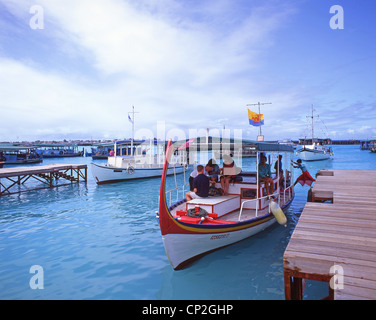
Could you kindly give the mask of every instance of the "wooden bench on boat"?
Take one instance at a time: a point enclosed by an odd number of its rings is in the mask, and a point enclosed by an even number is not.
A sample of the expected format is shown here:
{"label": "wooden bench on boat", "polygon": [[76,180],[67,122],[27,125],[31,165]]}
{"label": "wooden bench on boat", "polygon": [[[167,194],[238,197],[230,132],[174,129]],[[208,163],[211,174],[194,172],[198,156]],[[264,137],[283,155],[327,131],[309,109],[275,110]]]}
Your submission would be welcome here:
{"label": "wooden bench on boat", "polygon": [[240,195],[228,195],[226,196],[210,197],[206,198],[194,199],[186,202],[186,210],[193,208],[196,206],[200,206],[200,208],[204,209],[209,213],[217,213],[218,217],[220,217],[224,215],[240,208]]}

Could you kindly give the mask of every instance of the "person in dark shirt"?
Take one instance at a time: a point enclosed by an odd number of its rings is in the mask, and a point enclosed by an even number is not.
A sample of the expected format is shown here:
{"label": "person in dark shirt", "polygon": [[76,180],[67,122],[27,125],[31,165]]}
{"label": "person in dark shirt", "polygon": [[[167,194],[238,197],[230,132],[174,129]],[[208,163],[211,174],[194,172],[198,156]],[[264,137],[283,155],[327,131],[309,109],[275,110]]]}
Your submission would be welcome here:
{"label": "person in dark shirt", "polygon": [[3,168],[3,165],[6,160],[5,155],[4,157],[3,152],[0,152],[0,168]]}
{"label": "person in dark shirt", "polygon": [[204,198],[208,197],[209,193],[209,179],[204,173],[204,168],[202,165],[198,165],[197,168],[198,175],[194,178],[193,183],[193,191],[189,192],[186,193],[186,197],[187,201],[194,199],[200,198]]}

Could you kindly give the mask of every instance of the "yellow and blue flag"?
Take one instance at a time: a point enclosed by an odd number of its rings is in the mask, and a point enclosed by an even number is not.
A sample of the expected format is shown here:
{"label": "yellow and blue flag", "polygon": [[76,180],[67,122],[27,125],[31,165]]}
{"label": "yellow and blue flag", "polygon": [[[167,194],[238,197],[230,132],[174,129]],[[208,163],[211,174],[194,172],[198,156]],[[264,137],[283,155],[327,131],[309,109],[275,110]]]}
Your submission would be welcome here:
{"label": "yellow and blue flag", "polygon": [[260,114],[251,111],[248,109],[249,124],[255,126],[259,126],[264,125],[264,118],[263,114],[258,115]]}

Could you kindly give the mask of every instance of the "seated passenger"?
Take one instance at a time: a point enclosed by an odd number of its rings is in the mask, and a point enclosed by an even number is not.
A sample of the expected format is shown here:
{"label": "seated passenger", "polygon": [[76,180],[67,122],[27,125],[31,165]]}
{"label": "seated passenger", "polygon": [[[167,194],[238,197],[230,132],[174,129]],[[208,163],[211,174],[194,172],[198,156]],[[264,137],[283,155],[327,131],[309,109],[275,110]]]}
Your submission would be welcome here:
{"label": "seated passenger", "polygon": [[[190,191],[193,191],[194,187],[193,186],[193,179],[197,177],[199,173],[198,174],[198,170],[199,164],[191,173],[189,179]],[[206,165],[204,170],[203,173],[204,175],[208,175],[208,171],[212,168],[207,165]]]}
{"label": "seated passenger", "polygon": [[192,186],[194,190],[186,193],[186,197],[187,201],[194,199],[204,198],[208,197],[209,193],[209,179],[204,173],[204,168],[202,165],[198,165],[197,168],[197,175],[193,180]]}
{"label": "seated passenger", "polygon": [[236,166],[234,161],[231,156],[227,155],[223,155],[223,167],[221,170],[222,176],[220,180],[221,185],[224,192],[224,195],[228,195],[229,184],[232,179],[234,178],[237,173]]}
{"label": "seated passenger", "polygon": [[207,165],[207,166],[209,169],[208,171],[207,169],[208,176],[211,184],[216,184],[214,183],[218,182],[218,178],[220,173],[220,169],[218,165],[216,163],[214,159],[210,159]]}
{"label": "seated passenger", "polygon": [[266,159],[267,160],[265,155],[261,155],[260,164],[259,162],[258,168],[259,180],[260,182],[264,182],[268,197],[273,194],[274,190],[274,185],[273,180],[271,176],[271,172],[270,165],[266,163]]}

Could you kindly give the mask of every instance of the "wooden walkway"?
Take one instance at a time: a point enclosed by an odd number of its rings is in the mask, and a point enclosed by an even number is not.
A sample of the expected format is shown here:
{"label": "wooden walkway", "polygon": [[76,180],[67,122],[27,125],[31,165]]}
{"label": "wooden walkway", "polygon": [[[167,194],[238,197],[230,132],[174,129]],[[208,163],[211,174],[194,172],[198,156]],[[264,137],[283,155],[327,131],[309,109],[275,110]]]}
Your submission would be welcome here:
{"label": "wooden walkway", "polygon": [[376,300],[376,171],[346,170],[320,170],[312,192],[312,202],[307,202],[283,256],[284,263],[285,295],[286,300],[303,298],[305,280],[308,279],[328,282],[328,299],[343,300]]}
{"label": "wooden walkway", "polygon": [[[13,167],[0,169],[0,196],[10,194],[46,188],[50,188],[69,184],[82,181],[87,182],[87,165],[79,165],[69,164],[65,165],[57,164],[52,164],[54,165],[22,167]],[[40,184],[33,183],[30,188],[23,187],[27,181],[35,181],[36,179]]]}

